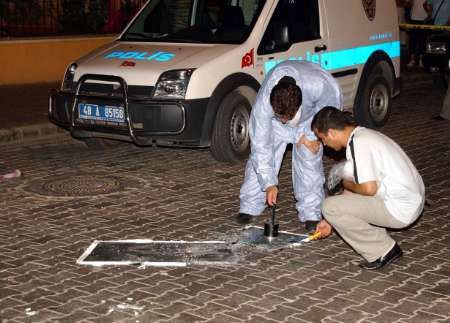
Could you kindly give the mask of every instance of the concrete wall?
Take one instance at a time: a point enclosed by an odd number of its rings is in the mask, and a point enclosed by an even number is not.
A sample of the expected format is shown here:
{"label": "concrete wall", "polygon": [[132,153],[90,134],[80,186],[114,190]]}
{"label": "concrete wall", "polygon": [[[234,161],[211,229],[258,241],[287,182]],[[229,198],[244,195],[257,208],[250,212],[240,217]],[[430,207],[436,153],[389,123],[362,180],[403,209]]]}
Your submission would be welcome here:
{"label": "concrete wall", "polygon": [[0,41],[0,85],[6,85],[23,84],[58,81],[62,79],[66,68],[71,62],[98,47],[115,39],[115,36],[106,36],[102,37],[68,38],[60,38],[24,40],[4,40]]}

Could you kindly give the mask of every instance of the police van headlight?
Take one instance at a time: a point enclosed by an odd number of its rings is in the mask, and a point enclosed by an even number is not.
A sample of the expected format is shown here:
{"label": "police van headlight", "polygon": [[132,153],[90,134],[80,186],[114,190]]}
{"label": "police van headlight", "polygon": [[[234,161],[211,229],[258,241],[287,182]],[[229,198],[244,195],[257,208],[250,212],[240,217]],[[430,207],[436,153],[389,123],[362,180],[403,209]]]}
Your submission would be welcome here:
{"label": "police van headlight", "polygon": [[447,50],[447,44],[444,42],[428,42],[426,46],[426,52],[432,54],[445,54]]}
{"label": "police van headlight", "polygon": [[69,65],[65,73],[64,78],[62,84],[62,90],[70,90],[74,89],[73,83],[75,72],[78,66],[76,63],[73,63]]}
{"label": "police van headlight", "polygon": [[190,78],[194,70],[195,69],[188,69],[184,70],[175,70],[164,72],[160,77],[156,84],[153,96],[155,98],[183,99],[185,96]]}

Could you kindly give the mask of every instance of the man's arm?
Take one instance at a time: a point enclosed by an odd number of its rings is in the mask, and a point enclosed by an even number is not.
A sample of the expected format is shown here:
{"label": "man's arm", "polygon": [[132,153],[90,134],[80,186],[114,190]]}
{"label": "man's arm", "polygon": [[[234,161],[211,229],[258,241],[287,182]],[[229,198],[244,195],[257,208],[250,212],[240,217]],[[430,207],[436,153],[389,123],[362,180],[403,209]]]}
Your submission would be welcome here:
{"label": "man's arm", "polygon": [[378,187],[376,181],[370,181],[359,184],[357,184],[351,181],[345,180],[343,180],[342,183],[343,187],[348,190],[354,193],[367,196],[373,196],[377,193]]}

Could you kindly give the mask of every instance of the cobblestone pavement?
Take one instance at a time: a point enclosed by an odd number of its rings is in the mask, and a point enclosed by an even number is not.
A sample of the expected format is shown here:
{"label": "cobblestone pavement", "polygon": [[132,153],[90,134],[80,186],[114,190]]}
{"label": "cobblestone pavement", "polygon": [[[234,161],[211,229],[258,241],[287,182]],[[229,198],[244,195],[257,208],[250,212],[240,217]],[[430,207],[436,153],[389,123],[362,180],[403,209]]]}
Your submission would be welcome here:
{"label": "cobblestone pavement", "polygon": [[[0,157],[0,173],[15,168],[22,170],[25,177],[0,183],[0,322],[7,322],[292,322],[448,322],[450,313],[450,122],[432,119],[438,114],[444,94],[428,84],[406,88],[394,102],[395,108],[389,123],[382,131],[400,143],[412,158],[424,178],[430,203],[419,221],[409,229],[391,233],[404,250],[404,257],[387,268],[375,272],[361,270],[357,265],[360,259],[337,235],[296,248],[270,252],[250,249],[238,264],[225,266],[151,267],[92,267],[77,265],[76,260],[92,241],[120,239],[190,240],[223,239],[239,231],[240,227],[231,220],[238,210],[238,192],[243,176],[244,163],[229,165],[215,162],[207,149],[138,148],[128,145],[107,151],[91,151],[81,143],[70,139],[29,144],[2,146]],[[301,233],[294,207],[290,176],[290,162],[288,157],[282,168],[279,208],[280,229]],[[100,178],[118,180],[117,191],[104,194],[76,195],[78,189],[83,186],[83,178],[94,187]],[[330,167],[332,159],[326,159],[326,169]]]}

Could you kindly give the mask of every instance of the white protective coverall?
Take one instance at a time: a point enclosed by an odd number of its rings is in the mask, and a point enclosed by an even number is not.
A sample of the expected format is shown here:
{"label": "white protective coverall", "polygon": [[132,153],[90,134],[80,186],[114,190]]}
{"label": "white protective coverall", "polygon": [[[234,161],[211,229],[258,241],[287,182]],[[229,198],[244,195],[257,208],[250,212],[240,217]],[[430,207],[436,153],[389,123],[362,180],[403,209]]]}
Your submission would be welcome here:
{"label": "white protective coverall", "polygon": [[[311,129],[311,122],[314,115],[322,108],[326,106],[332,106],[342,109],[342,95],[339,85],[332,75],[316,64],[304,61],[286,61],[279,64],[268,73],[258,93],[251,112],[249,128],[251,144],[251,153],[245,169],[245,178],[240,191],[240,212],[256,216],[261,214],[266,206],[266,189],[270,186],[278,185],[278,175],[287,144],[293,143],[292,160],[292,178],[297,211],[301,222],[310,221],[317,221],[321,219],[321,203],[324,198],[324,174],[322,161],[323,147],[315,154],[302,144],[299,149],[296,145],[304,134],[308,140],[318,140]],[[276,118],[270,102],[270,94],[273,88],[283,76],[291,76],[302,91],[302,103],[299,109],[301,116],[297,125],[284,124]]]}

